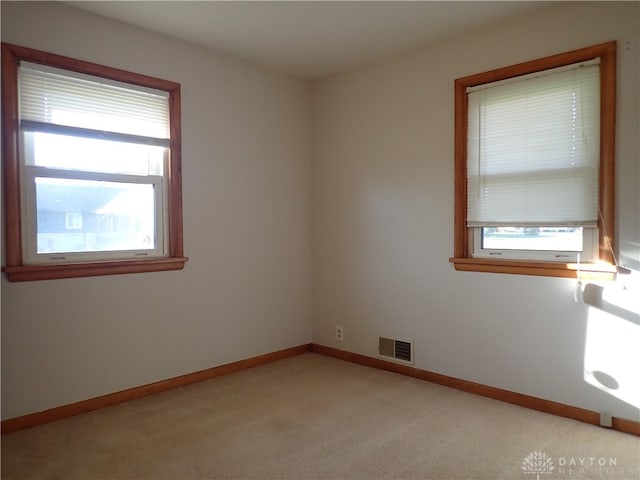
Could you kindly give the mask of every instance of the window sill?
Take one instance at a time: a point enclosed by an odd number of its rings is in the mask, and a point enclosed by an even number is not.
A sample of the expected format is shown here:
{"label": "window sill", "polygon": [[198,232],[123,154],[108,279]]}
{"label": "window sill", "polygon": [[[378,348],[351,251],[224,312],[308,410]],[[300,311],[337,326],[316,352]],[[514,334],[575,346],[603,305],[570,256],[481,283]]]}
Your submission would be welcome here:
{"label": "window sill", "polygon": [[108,261],[100,262],[58,264],[7,266],[3,269],[9,281],[14,282],[84,277],[163,271],[178,270],[183,269],[188,257],[172,257],[155,259],[135,260]]}
{"label": "window sill", "polygon": [[607,264],[585,264],[567,263],[532,261],[504,260],[496,260],[481,258],[461,258],[453,257],[448,260],[453,263],[456,270],[461,271],[468,271],[498,273],[542,276],[572,278],[577,278],[579,273],[580,279],[591,280],[615,280],[616,270],[615,266]]}

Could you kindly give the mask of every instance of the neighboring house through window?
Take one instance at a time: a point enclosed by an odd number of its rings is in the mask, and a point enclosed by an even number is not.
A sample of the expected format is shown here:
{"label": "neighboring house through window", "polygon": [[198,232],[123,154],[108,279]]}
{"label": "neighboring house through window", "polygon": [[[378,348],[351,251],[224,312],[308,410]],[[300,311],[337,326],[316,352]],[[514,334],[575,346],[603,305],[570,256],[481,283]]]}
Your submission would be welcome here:
{"label": "neighboring house through window", "polygon": [[66,228],[75,230],[83,228],[82,213],[74,212],[69,212],[65,214],[66,224]]}
{"label": "neighboring house through window", "polygon": [[176,83],[3,43],[3,131],[7,246],[6,272],[10,280],[29,280],[181,269],[187,259],[183,256],[182,233],[180,140],[180,86]]}
{"label": "neighboring house through window", "polygon": [[591,272],[592,276],[612,272],[613,230],[615,103],[615,41],[479,74],[456,79],[455,252],[452,260],[457,270],[466,270],[556,276],[576,276],[576,271]]}

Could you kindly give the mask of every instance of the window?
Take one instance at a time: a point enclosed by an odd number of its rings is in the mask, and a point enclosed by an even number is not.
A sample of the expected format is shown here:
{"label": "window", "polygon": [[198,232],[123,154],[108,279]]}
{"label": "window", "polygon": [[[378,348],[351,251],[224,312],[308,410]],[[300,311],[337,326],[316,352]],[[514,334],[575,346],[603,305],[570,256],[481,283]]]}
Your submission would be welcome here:
{"label": "window", "polygon": [[183,256],[182,233],[180,142],[180,86],[176,83],[7,44],[2,44],[3,161],[5,181],[6,253],[5,273],[11,281],[33,280],[182,269],[187,259]]}
{"label": "window", "polygon": [[457,270],[462,270],[572,277],[585,272],[592,276],[606,276],[611,273],[614,184],[615,86],[615,41],[458,79],[455,83],[456,130],[455,135],[455,230],[453,263]]}
{"label": "window", "polygon": [[82,229],[82,214],[77,212],[68,212],[65,217],[66,221],[66,229]]}

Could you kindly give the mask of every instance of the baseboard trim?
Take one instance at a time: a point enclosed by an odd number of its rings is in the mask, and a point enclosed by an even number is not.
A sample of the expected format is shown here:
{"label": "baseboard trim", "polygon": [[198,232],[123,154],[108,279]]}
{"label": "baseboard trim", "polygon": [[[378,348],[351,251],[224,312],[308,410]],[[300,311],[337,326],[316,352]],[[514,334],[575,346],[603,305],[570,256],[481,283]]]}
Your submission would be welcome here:
{"label": "baseboard trim", "polygon": [[[599,425],[600,418],[599,413],[589,410],[502,389],[436,373],[367,356],[317,344],[311,344],[311,351],[323,355],[354,363],[402,374],[441,385],[535,410],[595,425]],[[625,433],[640,436],[640,422],[614,417],[612,429]]]}
{"label": "baseboard trim", "polygon": [[[312,352],[342,360],[409,376],[474,394],[595,425],[599,425],[599,414],[593,411],[477,383],[379,359],[326,346],[311,343],[285,349],[176,377],[66,405],[5,420],[0,423],[1,433],[5,434],[74,416],[181,387],[295,356],[308,352]],[[614,417],[612,429],[625,433],[640,436],[640,422]]]}
{"label": "baseboard trim", "polygon": [[97,397],[2,421],[0,425],[1,433],[5,434],[70,417],[133,400],[158,393],[240,371],[298,355],[311,351],[311,343],[301,345],[207,369],[133,388]]}

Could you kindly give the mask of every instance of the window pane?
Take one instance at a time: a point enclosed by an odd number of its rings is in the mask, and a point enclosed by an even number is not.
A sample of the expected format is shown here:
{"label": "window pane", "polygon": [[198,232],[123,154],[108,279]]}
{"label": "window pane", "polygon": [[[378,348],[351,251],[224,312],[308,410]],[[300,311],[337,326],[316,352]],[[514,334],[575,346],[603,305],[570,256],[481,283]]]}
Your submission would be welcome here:
{"label": "window pane", "polygon": [[507,250],[528,250],[581,252],[583,248],[583,242],[582,227],[483,227],[482,232],[482,248],[486,249]]}
{"label": "window pane", "polygon": [[105,173],[141,175],[155,175],[162,176],[166,148],[162,147],[128,143],[38,132],[24,132],[25,164],[61,169]]}
{"label": "window pane", "polygon": [[37,254],[51,253],[96,252],[123,250],[147,250],[156,248],[155,227],[154,185],[39,177],[35,179],[37,211]]}

